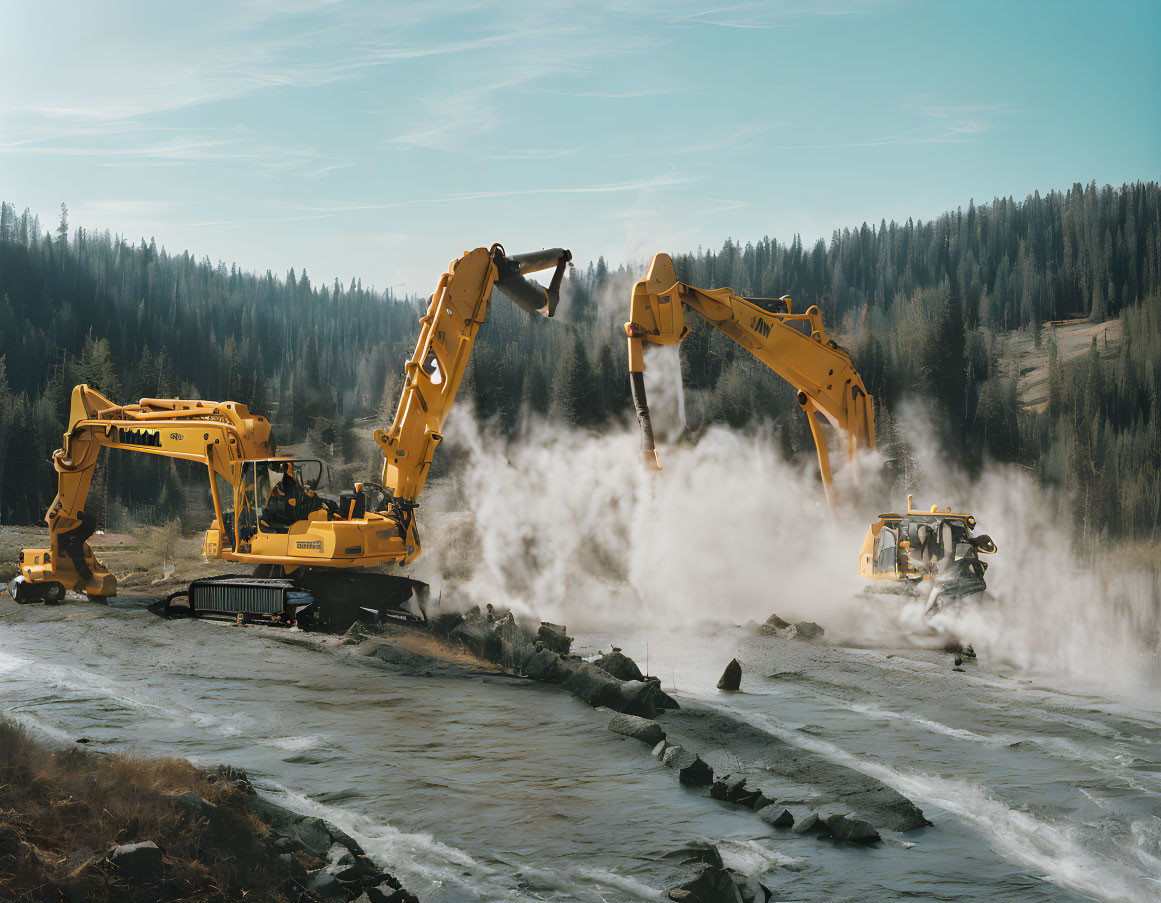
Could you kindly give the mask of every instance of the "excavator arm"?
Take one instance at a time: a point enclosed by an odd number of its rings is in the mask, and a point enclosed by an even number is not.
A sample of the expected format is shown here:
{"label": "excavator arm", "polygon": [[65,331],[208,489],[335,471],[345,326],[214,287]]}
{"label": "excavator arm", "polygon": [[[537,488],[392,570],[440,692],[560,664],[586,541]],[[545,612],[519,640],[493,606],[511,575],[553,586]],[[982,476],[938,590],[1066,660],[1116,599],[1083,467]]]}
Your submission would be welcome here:
{"label": "excavator arm", "polygon": [[222,511],[215,474],[233,486],[238,484],[241,460],[273,454],[270,424],[261,416],[251,415],[244,404],[172,399],[142,399],[138,404],[120,406],[87,385],[79,385],[72,391],[69,422],[61,448],[54,453],[53,464],[58,476],[58,492],[44,519],[49,527],[49,549],[23,549],[19,559],[20,573],[12,587],[14,598],[33,596],[57,602],[67,589],[103,597],[116,595],[116,578],[96,559],[88,542],[98,524],[85,510],[97,462],[103,448],[123,449],[200,463],[208,468],[216,518],[221,522]]}
{"label": "excavator arm", "polygon": [[[440,278],[425,315],[421,319],[421,330],[414,354],[406,364],[404,386],[393,424],[386,430],[376,430],[375,439],[385,455],[381,482],[392,494],[398,516],[410,522],[409,512],[425,483],[435,450],[442,439],[442,425],[456,397],[494,287],[498,287],[513,301],[531,313],[554,316],[564,271],[572,256],[569,250],[557,248],[521,255],[507,255],[500,244],[477,249],[464,253]],[[548,288],[524,279],[525,274],[556,268]]]}
{"label": "excavator arm", "polygon": [[[806,414],[816,446],[823,483],[832,509],[834,505],[829,457],[822,422],[828,422],[846,435],[849,456],[861,449],[874,449],[875,439],[872,400],[847,352],[826,336],[819,309],[813,305],[804,313],[792,313],[788,296],[775,300],[741,298],[731,288],[701,289],[677,281],[672,261],[666,253],[655,254],[645,279],[634,284],[629,321],[626,325],[630,380],[642,438],[642,456],[651,466],[660,467],[652,432],[644,384],[644,344],[677,345],[690,333],[685,321],[686,308],[699,314],[712,326],[727,335],[795,387],[799,404]],[[760,306],[756,301],[767,301],[775,310]]]}

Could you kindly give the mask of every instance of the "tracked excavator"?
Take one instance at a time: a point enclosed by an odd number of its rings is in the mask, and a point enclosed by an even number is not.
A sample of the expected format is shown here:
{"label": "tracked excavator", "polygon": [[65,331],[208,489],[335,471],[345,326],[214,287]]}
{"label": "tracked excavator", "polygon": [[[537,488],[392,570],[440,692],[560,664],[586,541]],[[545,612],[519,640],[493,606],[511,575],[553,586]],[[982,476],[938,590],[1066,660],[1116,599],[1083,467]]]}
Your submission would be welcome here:
{"label": "tracked excavator", "polygon": [[[644,386],[644,346],[677,346],[690,332],[684,313],[691,310],[771,368],[795,388],[815,443],[821,476],[829,507],[836,510],[825,427],[829,426],[844,434],[848,458],[875,447],[873,403],[847,351],[827,336],[818,306],[811,306],[799,314],[792,310],[792,298],[743,298],[728,287],[704,290],[678,281],[671,257],[661,252],[653,257],[645,278],[634,285],[627,334],[630,384],[641,435],[641,456],[647,467],[661,469]],[[979,556],[996,550],[989,536],[973,536],[974,516],[932,509],[922,512],[913,510],[910,496],[907,515],[885,514],[869,527],[859,558],[859,574],[879,584],[888,581],[900,588],[913,590],[928,580],[928,613],[951,600],[984,590],[985,564]]]}
{"label": "tracked excavator", "polygon": [[[59,490],[45,518],[49,528],[49,548],[23,550],[9,592],[17,602],[56,602],[69,590],[103,599],[117,594],[117,579],[96,557],[88,541],[98,525],[85,509],[101,449],[119,449],[189,461],[208,468],[214,516],[201,547],[205,558],[247,566],[250,572],[199,579],[167,600],[168,611],[239,619],[265,619],[337,631],[358,620],[422,618],[426,585],[400,574],[370,570],[379,566],[406,566],[422,552],[415,513],[441,434],[442,425],[454,401],[495,287],[527,311],[553,317],[570,251],[559,248],[511,256],[498,244],[466,252],[443,273],[424,315],[415,352],[405,366],[404,386],[392,425],[373,434],[385,457],[379,481],[363,481],[333,499],[318,492],[325,465],[317,459],[278,456],[269,422],[240,403],[148,398],[120,406],[85,384],[74,388],[63,446],[53,456]],[[554,269],[548,287],[525,279],[525,274]]]}

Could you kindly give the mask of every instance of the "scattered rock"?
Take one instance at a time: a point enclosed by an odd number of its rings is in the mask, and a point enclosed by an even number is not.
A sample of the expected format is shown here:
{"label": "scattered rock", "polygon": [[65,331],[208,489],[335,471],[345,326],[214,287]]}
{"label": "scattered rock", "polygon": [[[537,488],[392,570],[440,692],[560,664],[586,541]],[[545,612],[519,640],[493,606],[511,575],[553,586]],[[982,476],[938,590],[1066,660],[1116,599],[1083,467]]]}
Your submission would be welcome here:
{"label": "scattered rock", "polygon": [[741,803],[752,795],[746,788],[744,776],[738,777],[727,775],[718,779],[713,783],[710,793],[711,797],[718,800],[735,803]]}
{"label": "scattered rock", "polygon": [[669,899],[686,903],[745,903],[730,872],[722,867],[704,864],[695,876],[669,892]]}
{"label": "scattered rock", "polygon": [[609,731],[636,739],[654,746],[664,740],[665,734],[662,728],[656,721],[623,713],[615,713],[608,726]]}
{"label": "scattered rock", "polygon": [[625,655],[616,647],[612,652],[597,659],[593,664],[622,681],[644,681],[644,676],[635,662],[629,657]]}
{"label": "scattered rock", "polygon": [[770,805],[758,811],[758,816],[765,822],[775,828],[791,828],[794,824],[794,819],[792,813],[788,810],[777,805]]}
{"label": "scattered rock", "polygon": [[779,635],[780,632],[791,626],[790,623],[782,619],[776,614],[772,614],[763,625],[758,628],[758,634],[768,636]]}
{"label": "scattered rock", "polygon": [[210,819],[218,814],[217,808],[193,791],[174,795],[172,798],[175,804],[186,816],[195,820]]}
{"label": "scattered rock", "polygon": [[954,658],[954,666],[957,667],[961,666],[963,663],[963,657],[960,655],[956,655]]}
{"label": "scattered rock", "polygon": [[303,849],[318,856],[323,856],[331,848],[333,841],[326,824],[322,819],[311,817],[300,819],[292,828],[289,834],[292,840],[297,840]]}
{"label": "scattered rock", "polygon": [[573,638],[567,636],[565,626],[553,624],[549,622],[542,622],[539,628],[537,636],[544,648],[563,656],[569,654]]}
{"label": "scattered rock", "polygon": [[875,828],[867,822],[849,815],[837,815],[832,815],[826,819],[826,824],[835,839],[856,844],[870,844],[878,842],[881,838]]}
{"label": "scattered rock", "polygon": [[660,681],[621,681],[591,663],[582,662],[563,680],[562,686],[594,707],[605,706],[615,711],[628,713],[651,719],[660,708],[666,707],[665,701],[673,702],[660,690]]}
{"label": "scattered rock", "polygon": [[803,835],[810,834],[826,834],[830,832],[828,826],[818,813],[810,813],[795,825],[793,828],[794,833]]}
{"label": "scattered rock", "polygon": [[816,623],[807,621],[797,622],[793,625],[797,638],[808,640],[814,639],[823,636],[825,632],[823,628]]}
{"label": "scattered rock", "polygon": [[742,673],[741,664],[734,657],[726,667],[722,675],[717,684],[719,690],[735,691],[739,689]]}
{"label": "scattered rock", "polygon": [[674,746],[666,751],[662,760],[663,764],[678,771],[680,782],[685,785],[697,787],[712,785],[714,777],[712,768],[697,755],[678,746]]}
{"label": "scattered rock", "polygon": [[523,670],[524,662],[536,652],[535,644],[536,637],[517,623],[514,616],[510,613],[493,623],[493,629],[500,639],[501,647],[499,662],[504,666],[518,673]]}
{"label": "scattered rock", "polygon": [[814,622],[802,621],[791,624],[774,614],[765,623],[758,628],[757,634],[767,636],[778,636],[789,639],[799,638],[797,639],[811,640],[823,636],[825,632],[821,626]]}
{"label": "scattered rock", "polygon": [[715,845],[707,843],[695,843],[666,855],[676,858],[681,858],[682,864],[699,863],[707,864],[718,869],[725,868],[719,851]]}
{"label": "scattered rock", "polygon": [[746,875],[730,869],[731,876],[737,888],[743,903],[766,903],[769,893],[766,887],[753,875]]}
{"label": "scattered rock", "polygon": [[354,903],[408,903],[416,899],[403,890],[384,883],[367,891],[354,901]]}
{"label": "scattered rock", "polygon": [[459,626],[464,620],[464,616],[458,612],[445,612],[435,616],[429,622],[429,627],[433,634],[443,638],[447,639],[455,628]]}
{"label": "scattered rock", "polygon": [[279,855],[279,864],[285,874],[295,879],[304,879],[306,875],[306,870],[298,860],[291,853],[287,852]]}
{"label": "scattered rock", "polygon": [[328,901],[346,900],[349,896],[343,883],[324,869],[321,869],[308,873],[307,890]]}
{"label": "scattered rock", "polygon": [[480,658],[490,661],[499,661],[502,655],[502,646],[501,639],[490,622],[481,617],[466,618],[450,632],[448,641],[462,645],[468,651]]}
{"label": "scattered rock", "polygon": [[660,761],[663,757],[665,752],[668,747],[668,744],[666,740],[662,739],[659,743],[656,744],[652,750],[652,756]]}
{"label": "scattered rock", "polygon": [[575,664],[566,662],[559,654],[548,649],[541,649],[525,659],[522,668],[524,675],[532,679],[548,682],[557,683],[563,682],[575,668]]}
{"label": "scattered rock", "polygon": [[109,855],[109,861],[133,884],[144,884],[160,882],[162,875],[162,853],[156,844],[150,840],[142,842],[116,846]]}

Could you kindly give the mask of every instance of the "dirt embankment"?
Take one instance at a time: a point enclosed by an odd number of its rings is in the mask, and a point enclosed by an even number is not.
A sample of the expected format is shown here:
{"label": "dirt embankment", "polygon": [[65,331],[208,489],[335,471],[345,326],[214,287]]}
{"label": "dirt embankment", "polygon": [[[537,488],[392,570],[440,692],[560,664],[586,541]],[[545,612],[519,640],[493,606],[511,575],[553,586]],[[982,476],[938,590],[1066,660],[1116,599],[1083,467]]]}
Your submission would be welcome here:
{"label": "dirt embankment", "polygon": [[214,901],[251,899],[283,903],[352,899],[414,901],[391,876],[378,869],[352,838],[320,819],[299,816],[258,797],[242,774],[231,770],[203,771],[180,759],[147,760],[49,747],[33,739],[19,726],[0,719],[0,901],[152,901]]}
{"label": "dirt embankment", "polygon": [[1030,328],[1018,330],[998,337],[1001,349],[1001,359],[1015,368],[1019,403],[1026,409],[1042,410],[1048,400],[1049,339],[1056,343],[1060,364],[1075,360],[1089,351],[1094,337],[1102,358],[1115,356],[1121,336],[1121,321],[1117,319],[1099,323],[1082,320],[1067,321],[1042,328],[1040,347],[1036,347],[1034,331]]}

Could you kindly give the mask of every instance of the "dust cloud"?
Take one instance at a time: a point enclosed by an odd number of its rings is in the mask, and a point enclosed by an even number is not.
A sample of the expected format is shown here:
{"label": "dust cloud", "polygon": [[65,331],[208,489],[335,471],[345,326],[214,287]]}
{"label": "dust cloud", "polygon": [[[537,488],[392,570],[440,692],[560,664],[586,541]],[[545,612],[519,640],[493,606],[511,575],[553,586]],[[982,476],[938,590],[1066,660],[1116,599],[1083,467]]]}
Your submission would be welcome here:
{"label": "dust cloud", "polygon": [[[837,519],[828,510],[814,459],[788,463],[767,431],[742,432],[713,427],[696,440],[660,443],[663,473],[650,473],[639,466],[637,433],[629,427],[598,433],[541,422],[532,423],[517,440],[507,441],[481,429],[465,405],[449,418],[443,452],[455,448],[462,460],[456,474],[457,528],[426,535],[431,564],[449,559],[458,543],[462,571],[451,581],[431,572],[422,576],[444,586],[446,606],[494,603],[530,618],[553,620],[580,631],[650,628],[705,631],[727,623],[763,622],[773,612],[790,621],[808,619],[822,624],[834,640],[889,645],[909,642],[936,646],[953,637],[972,643],[982,660],[1023,671],[1069,675],[1116,686],[1158,682],[1158,610],[1161,588],[1157,572],[1076,560],[1064,499],[1043,491],[1031,473],[1013,466],[991,466],[973,481],[941,457],[927,418],[919,408],[901,412],[898,422],[911,447],[908,477],[917,506],[937,503],[973,513],[1000,548],[989,560],[987,597],[956,604],[924,622],[924,600],[868,595],[857,571],[857,553],[867,527],[882,510],[903,508],[907,495],[883,496],[882,461],[873,455],[836,469]],[[676,354],[668,374],[655,353],[649,363],[659,438],[679,436],[678,405],[655,388],[676,385]],[[831,461],[842,461],[841,449],[834,448]]]}

